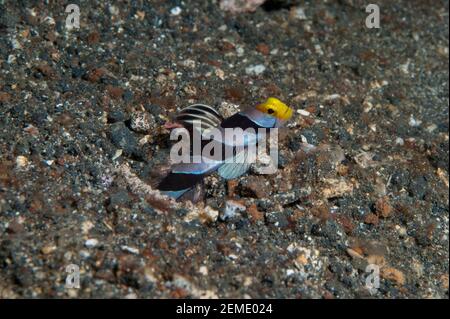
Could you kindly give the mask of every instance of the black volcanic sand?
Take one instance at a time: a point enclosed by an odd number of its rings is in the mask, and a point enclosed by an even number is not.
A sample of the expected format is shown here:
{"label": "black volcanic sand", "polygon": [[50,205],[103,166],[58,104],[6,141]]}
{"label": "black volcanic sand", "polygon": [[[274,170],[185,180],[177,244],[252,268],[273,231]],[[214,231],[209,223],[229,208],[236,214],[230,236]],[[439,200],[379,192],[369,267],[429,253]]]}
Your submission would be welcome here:
{"label": "black volcanic sand", "polygon": [[[381,29],[367,29],[364,1],[351,0],[319,2],[273,1],[251,13],[232,14],[221,10],[216,1],[132,1],[111,5],[104,1],[82,1],[80,29],[66,29],[65,1],[33,2],[1,1],[0,13],[0,298],[61,297],[180,298],[184,297],[285,298],[448,298],[449,247],[448,134],[449,78],[448,1],[380,1]],[[167,167],[170,142],[165,123],[171,120],[177,108],[196,102],[210,104],[226,115],[260,102],[268,96],[277,96],[297,111],[280,138],[280,168],[275,175],[258,175],[257,170],[228,183],[214,174],[205,181],[205,200],[193,206],[185,203],[175,206],[148,193]],[[381,276],[379,288],[371,294],[365,286],[367,264],[377,264]],[[80,289],[66,288],[66,266],[72,264],[80,266]],[[232,200],[244,207],[242,211],[224,216],[225,202]],[[315,147],[310,153],[305,152],[305,142]]]}

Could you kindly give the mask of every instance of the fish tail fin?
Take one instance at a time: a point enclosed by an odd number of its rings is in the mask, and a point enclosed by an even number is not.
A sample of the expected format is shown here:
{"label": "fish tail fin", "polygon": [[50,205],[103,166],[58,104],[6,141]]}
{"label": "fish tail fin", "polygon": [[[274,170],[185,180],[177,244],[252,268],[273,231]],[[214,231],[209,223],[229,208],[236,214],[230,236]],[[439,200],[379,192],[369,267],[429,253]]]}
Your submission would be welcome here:
{"label": "fish tail fin", "polygon": [[198,174],[180,173],[170,172],[159,184],[157,188],[164,194],[177,199],[192,189],[203,180],[204,174]]}
{"label": "fish tail fin", "polygon": [[192,188],[187,188],[187,189],[175,191],[162,191],[160,192],[164,195],[166,195],[175,199],[178,199],[191,189]]}

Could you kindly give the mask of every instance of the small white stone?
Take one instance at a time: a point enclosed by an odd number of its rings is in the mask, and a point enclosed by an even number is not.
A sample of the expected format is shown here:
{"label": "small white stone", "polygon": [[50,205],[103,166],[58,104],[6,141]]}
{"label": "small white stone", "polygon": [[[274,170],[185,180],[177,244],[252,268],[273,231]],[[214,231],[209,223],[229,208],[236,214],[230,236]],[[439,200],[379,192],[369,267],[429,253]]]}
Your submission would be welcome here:
{"label": "small white stone", "polygon": [[342,98],[341,97],[341,95],[336,93],[332,94],[331,94],[324,97],[324,98],[326,101],[330,100],[334,100]]}
{"label": "small white stone", "polygon": [[152,135],[146,135],[138,141],[139,145],[142,146],[148,143],[148,142],[152,141],[151,136]]}
{"label": "small white stone", "polygon": [[92,248],[96,247],[99,243],[98,239],[92,238],[85,241],[85,246],[88,248]]}
{"label": "small white stone", "polygon": [[187,59],[183,61],[182,60],[181,64],[186,67],[191,68],[195,68],[196,64],[197,63],[193,60],[191,59]]}
{"label": "small white stone", "polygon": [[397,137],[395,143],[396,141],[396,144],[400,145],[404,145],[404,141],[401,137]]}
{"label": "small white stone", "polygon": [[88,233],[94,226],[94,224],[90,221],[84,221],[81,226],[82,233],[84,234],[88,234]]}
{"label": "small white stone", "polygon": [[244,55],[244,51],[245,52],[243,47],[241,46],[237,46],[236,49],[237,56],[240,57]]}
{"label": "small white stone", "polygon": [[120,157],[122,155],[123,151],[122,149],[117,149],[113,157],[112,158],[113,161]]}
{"label": "small white stone", "polygon": [[289,253],[292,253],[297,250],[298,245],[296,243],[292,243],[290,244],[289,244],[287,248],[286,248]]}
{"label": "small white stone", "polygon": [[7,61],[8,64],[11,64],[16,61],[16,57],[13,55],[9,55]]}
{"label": "small white stone", "polygon": [[86,250],[81,250],[79,253],[79,255],[83,258],[88,258],[90,257],[90,253]]}
{"label": "small white stone", "polygon": [[222,80],[226,79],[225,78],[225,73],[222,69],[218,68],[216,68],[215,71],[215,75]]}
{"label": "small white stone", "polygon": [[431,133],[437,129],[438,128],[436,124],[432,123],[434,124],[431,124],[426,128],[427,132]]}
{"label": "small white stone", "polygon": [[73,256],[72,252],[68,251],[69,252],[65,252],[64,255],[64,259],[68,261],[71,260],[72,256]]}
{"label": "small white stone", "polygon": [[47,245],[45,246],[41,249],[42,253],[48,255],[46,254],[50,254],[56,250],[58,248],[54,245]]}
{"label": "small white stone", "polygon": [[135,254],[139,254],[139,249],[132,247],[124,245],[122,245],[121,248],[124,251],[131,252],[129,253]]}
{"label": "small white stone", "polygon": [[419,127],[421,125],[422,121],[418,120],[416,120],[411,114],[409,121],[409,125],[412,127]]}
{"label": "small white stone", "polygon": [[181,15],[182,9],[178,6],[175,7],[170,10],[171,15],[176,16],[178,16],[180,13]]}
{"label": "small white stone", "polygon": [[297,112],[298,113],[303,116],[310,116],[310,112],[302,109],[298,109]]}
{"label": "small white stone", "polygon": [[221,220],[227,220],[227,219],[235,217],[238,213],[243,211],[246,209],[245,206],[235,201],[231,200],[227,200],[225,204],[225,208],[223,213],[221,217]]}
{"label": "small white stone", "polygon": [[203,275],[206,276],[208,275],[208,270],[206,266],[200,266],[198,272]]}
{"label": "small white stone", "polygon": [[247,75],[259,75],[263,73],[266,69],[266,68],[264,65],[260,64],[256,65],[253,65],[246,68],[245,71]]}
{"label": "small white stone", "polygon": [[246,276],[243,281],[243,286],[248,287],[253,283],[253,281],[252,277],[248,276]]}
{"label": "small white stone", "polygon": [[399,67],[401,71],[405,74],[409,74],[409,70],[410,60],[409,58],[406,62],[406,63],[400,65]]}
{"label": "small white stone", "polygon": [[11,39],[11,44],[14,50],[15,49],[21,49],[22,47],[22,46],[19,41],[15,38]]}
{"label": "small white stone", "polygon": [[54,25],[56,24],[54,19],[52,17],[48,16],[44,19],[44,23],[45,22],[50,25]]}
{"label": "small white stone", "polygon": [[148,132],[155,124],[155,122],[154,117],[146,112],[142,111],[139,111],[132,113],[131,118],[131,124],[130,122],[131,129],[137,132],[142,133]]}
{"label": "small white stone", "polygon": [[294,7],[293,9],[292,7],[293,17],[294,17],[300,20],[306,20],[307,18],[306,14],[305,13],[303,8],[301,7]]}
{"label": "small white stone", "polygon": [[16,159],[16,166],[19,168],[23,168],[27,166],[28,166],[29,162],[27,157],[23,156],[18,156]]}
{"label": "small white stone", "polygon": [[371,109],[372,111],[373,105],[374,104],[370,103],[372,102],[366,99],[363,103],[364,111],[366,113],[370,112]]}
{"label": "small white stone", "polygon": [[49,166],[51,166],[54,162],[54,160],[45,160],[44,162]]}
{"label": "small white stone", "polygon": [[209,220],[213,222],[217,221],[219,214],[219,212],[218,211],[214,209],[209,206],[206,206],[204,210],[204,212],[206,216]]}
{"label": "small white stone", "polygon": [[294,273],[296,272],[292,269],[287,269],[286,271],[286,275],[289,276],[296,274]]}
{"label": "small white stone", "polygon": [[228,255],[229,258],[233,260],[235,260],[239,257],[238,256],[234,254],[232,254]]}
{"label": "small white stone", "polygon": [[110,14],[114,16],[119,14],[119,8],[117,6],[111,5],[110,5],[108,9],[110,13]]}
{"label": "small white stone", "polygon": [[401,237],[405,237],[407,234],[407,229],[404,227],[397,225],[395,227]]}
{"label": "small white stone", "polygon": [[78,289],[70,288],[66,290],[69,297],[72,298],[77,298],[78,296]]}
{"label": "small white stone", "polygon": [[324,53],[320,45],[319,44],[315,44],[317,45],[314,45],[315,52],[319,55],[324,55]]}

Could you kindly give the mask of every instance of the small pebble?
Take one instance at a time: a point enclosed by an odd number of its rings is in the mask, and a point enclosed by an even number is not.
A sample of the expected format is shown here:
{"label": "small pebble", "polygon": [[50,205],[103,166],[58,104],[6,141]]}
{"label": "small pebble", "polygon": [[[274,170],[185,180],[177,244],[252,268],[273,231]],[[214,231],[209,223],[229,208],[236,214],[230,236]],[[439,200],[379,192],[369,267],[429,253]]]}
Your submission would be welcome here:
{"label": "small pebble", "polygon": [[306,20],[307,18],[307,17],[305,13],[303,8],[301,7],[292,7],[290,12],[291,16],[297,19],[302,20]]}
{"label": "small pebble", "polygon": [[286,276],[291,276],[295,274],[295,271],[292,269],[287,269],[286,272]]}
{"label": "small pebble", "polygon": [[88,248],[93,248],[97,246],[99,242],[97,239],[93,238],[91,239],[89,239],[85,241],[85,246]]}
{"label": "small pebble", "polygon": [[395,144],[402,145],[400,146],[404,145],[404,141],[401,137],[397,137],[395,142],[397,143]]}
{"label": "small pebble", "polygon": [[222,214],[220,217],[221,220],[224,221],[228,219],[233,218],[237,216],[239,212],[245,211],[245,206],[235,201],[231,200],[227,200],[225,204],[225,209],[224,209]]}
{"label": "small pebble", "polygon": [[256,65],[254,65],[250,66],[245,69],[245,73],[248,75],[261,75],[266,69],[266,67],[264,65],[260,64]]}
{"label": "small pebble", "polygon": [[48,246],[44,246],[41,250],[42,253],[48,255],[46,254],[50,254],[55,251],[57,247],[54,245],[46,245]]}
{"label": "small pebble", "polygon": [[209,221],[213,222],[217,221],[218,217],[219,217],[219,213],[218,211],[214,209],[209,206],[206,206],[204,210],[204,213],[206,217]]}
{"label": "small pebble", "polygon": [[136,132],[143,133],[141,132],[146,132],[152,128],[155,124],[154,117],[149,114],[148,113],[143,111],[138,111],[140,112],[134,112],[131,116],[131,129]]}
{"label": "small pebble", "polygon": [[411,114],[409,121],[409,125],[412,127],[419,127],[421,125],[422,121],[418,120],[416,120]]}
{"label": "small pebble", "polygon": [[122,245],[121,248],[123,251],[129,252],[133,254],[139,254],[139,249],[132,247],[124,245]]}
{"label": "small pebble", "polygon": [[82,258],[86,259],[90,257],[90,255],[89,251],[85,250],[81,250],[79,253],[79,254]]}
{"label": "small pebble", "polygon": [[299,109],[298,108],[297,113],[304,116],[310,116],[310,112],[305,110]]}
{"label": "small pebble", "polygon": [[175,7],[170,10],[171,15],[176,16],[180,15],[182,11],[182,9],[178,6]]}
{"label": "small pebble", "polygon": [[18,156],[16,159],[16,166],[19,168],[23,168],[27,166],[28,166],[29,162],[27,157],[23,156]]}
{"label": "small pebble", "polygon": [[198,271],[199,273],[205,276],[209,275],[208,274],[208,270],[206,266],[200,266],[199,270]]}

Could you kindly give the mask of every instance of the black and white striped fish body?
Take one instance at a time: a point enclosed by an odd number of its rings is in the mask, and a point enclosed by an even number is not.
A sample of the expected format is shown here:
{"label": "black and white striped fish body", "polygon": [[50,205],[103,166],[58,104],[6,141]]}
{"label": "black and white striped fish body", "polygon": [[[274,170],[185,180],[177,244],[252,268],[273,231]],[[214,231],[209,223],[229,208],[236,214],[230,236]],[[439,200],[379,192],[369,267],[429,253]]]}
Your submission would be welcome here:
{"label": "black and white striped fish body", "polygon": [[[188,191],[203,180],[203,177],[217,170],[218,174],[225,179],[234,179],[244,174],[250,169],[251,162],[247,156],[251,156],[255,149],[248,147],[257,145],[259,138],[257,129],[273,127],[276,125],[274,118],[269,117],[265,117],[257,113],[253,109],[235,114],[224,120],[216,110],[209,106],[202,104],[195,104],[182,109],[177,116],[176,120],[191,132],[191,140],[193,135],[193,130],[198,130],[202,137],[208,137],[201,142],[201,154],[191,154],[191,156],[200,155],[201,162],[180,163],[172,164],[171,171],[158,186],[159,190],[168,195],[175,198],[179,198]],[[221,157],[213,160],[204,154],[205,146],[212,142],[219,143],[222,150]],[[226,129],[231,129],[237,127],[243,130],[252,129],[241,140],[237,140],[226,133]],[[214,127],[221,133],[217,136],[210,136],[208,135]]]}

